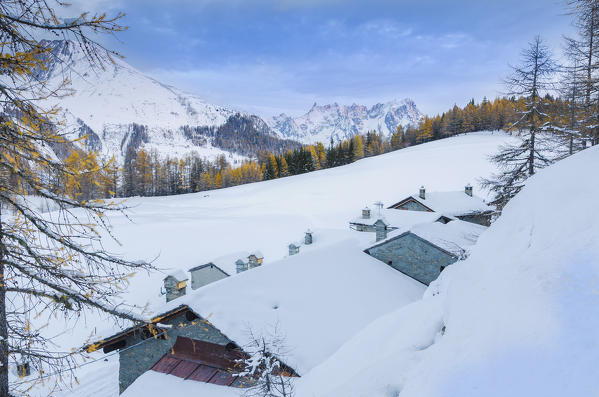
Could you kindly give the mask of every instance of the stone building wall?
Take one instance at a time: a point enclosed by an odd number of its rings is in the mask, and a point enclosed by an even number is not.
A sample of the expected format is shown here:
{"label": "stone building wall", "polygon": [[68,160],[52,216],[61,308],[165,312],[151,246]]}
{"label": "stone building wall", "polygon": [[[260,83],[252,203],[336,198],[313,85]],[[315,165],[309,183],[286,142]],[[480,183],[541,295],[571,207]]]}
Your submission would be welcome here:
{"label": "stone building wall", "polygon": [[458,219],[468,222],[484,226],[490,226],[491,222],[491,215],[479,214],[474,214],[470,215],[467,215],[457,216]]}
{"label": "stone building wall", "polygon": [[119,353],[119,387],[121,393],[129,386],[140,376],[147,371],[165,354],[169,351],[174,344],[178,336],[182,336],[198,340],[224,345],[232,342],[217,329],[208,322],[199,318],[192,320],[188,320],[185,314],[164,322],[164,324],[172,324],[172,328],[165,329],[166,333],[166,339],[164,339],[144,336],[141,331],[127,338],[126,343]]}
{"label": "stone building wall", "polygon": [[413,234],[409,232],[395,238],[366,250],[368,254],[400,271],[405,274],[427,285],[439,276],[441,267],[445,267],[457,261],[457,258],[433,245]]}

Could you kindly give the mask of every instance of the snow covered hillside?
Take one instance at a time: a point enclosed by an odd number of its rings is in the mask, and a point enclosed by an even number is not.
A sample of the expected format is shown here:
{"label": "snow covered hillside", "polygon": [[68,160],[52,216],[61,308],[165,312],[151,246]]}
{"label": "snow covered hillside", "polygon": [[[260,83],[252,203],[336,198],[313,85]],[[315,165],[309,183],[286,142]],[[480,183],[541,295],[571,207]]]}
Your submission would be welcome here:
{"label": "snow covered hillside", "polygon": [[[92,68],[77,43],[57,39],[57,41],[44,41],[43,45],[53,49],[48,55],[48,69],[39,72],[36,77],[49,80],[50,86],[57,87],[66,77],[71,95],[49,101],[49,105],[59,105],[62,110],[57,119],[64,120],[66,129],[72,133],[74,138],[83,135],[89,135],[87,145],[91,149],[100,151],[104,156],[114,155],[121,161],[129,148],[136,149],[141,146],[149,150],[156,149],[161,155],[181,156],[194,150],[202,156],[213,158],[220,154],[227,154],[232,159],[237,159],[248,153],[232,154],[213,145],[214,135],[219,133],[218,128],[226,124],[232,117],[237,116],[235,125],[228,126],[236,129],[250,128],[267,141],[279,142],[276,136],[261,118],[208,103],[198,97],[161,83],[145,75],[120,59],[114,59],[114,63],[106,62],[104,70],[98,67]],[[269,149],[270,142],[265,142],[263,149]]]}
{"label": "snow covered hillside", "polygon": [[[510,138],[502,133],[485,132],[453,137],[361,160],[349,165],[285,178],[207,192],[176,196],[128,199],[131,221],[121,215],[110,216],[114,234],[121,244],[105,240],[106,248],[134,260],[155,258],[155,264],[163,271],[150,274],[141,273],[132,278],[124,297],[127,303],[149,315],[163,310],[165,298],[160,292],[164,276],[175,270],[186,270],[232,252],[260,250],[264,255],[264,265],[197,290],[198,310],[216,323],[234,338],[242,339],[241,324],[254,319],[255,310],[271,310],[276,305],[283,324],[295,319],[293,308],[302,301],[297,297],[311,295],[310,277],[322,276],[314,286],[314,294],[325,300],[327,291],[332,295],[360,297],[356,284],[368,279],[372,285],[381,284],[382,297],[377,296],[379,289],[370,287],[361,294],[369,296],[365,306],[353,311],[355,319],[347,322],[350,315],[342,307],[319,311],[327,307],[306,300],[309,309],[297,315],[313,319],[315,328],[322,324],[326,329],[314,329],[310,340],[303,340],[300,333],[287,331],[295,361],[308,385],[311,373],[326,363],[334,352],[370,322],[404,304],[416,300],[418,295],[404,287],[394,290],[387,284],[397,277],[384,275],[392,269],[361,252],[363,235],[372,240],[373,234],[349,231],[348,222],[360,214],[362,208],[379,200],[389,205],[415,193],[422,184],[430,191],[462,190],[467,183],[474,184],[475,194],[484,196],[477,183],[478,178],[487,176],[494,170],[487,157]],[[96,390],[98,395],[115,396],[118,391],[114,356],[107,361],[101,360],[80,370],[81,385],[76,391],[64,395],[89,396]],[[95,314],[86,316],[75,329],[64,331],[65,323],[53,322],[47,331],[59,335],[58,344],[67,349],[80,345],[84,340],[102,337],[114,332],[115,326]],[[327,251],[342,259],[355,253],[356,263],[344,259],[331,265],[330,271],[318,271],[318,262],[294,266],[293,262],[316,255],[327,257]],[[314,243],[283,263],[277,262],[288,255],[288,244],[301,239],[308,228],[314,231]],[[262,288],[259,279],[262,274],[281,278],[281,286],[274,282]],[[239,316],[233,315],[228,308],[239,298]],[[307,349],[298,348],[315,338],[324,338]],[[283,288],[289,280],[304,280],[295,287]],[[339,277],[345,262],[350,273]],[[329,317],[333,311],[344,318]],[[226,291],[239,291],[239,297]],[[331,296],[331,303],[340,300]],[[243,281],[251,283],[245,289]],[[372,274],[366,271],[372,265]]]}
{"label": "snow covered hillside", "polygon": [[300,141],[304,143],[311,143],[322,142],[326,144],[332,139],[336,142],[353,136],[357,134],[364,134],[370,131],[377,131],[387,136],[395,132],[399,125],[406,126],[410,124],[415,125],[423,117],[413,101],[409,99],[391,101],[386,103],[379,103],[371,107],[354,104],[347,106],[336,104],[320,106],[315,103],[308,113],[302,116],[294,118],[284,114],[274,117],[267,122],[283,137]]}
{"label": "snow covered hillside", "polygon": [[299,382],[298,396],[307,397],[357,396],[406,397],[461,396],[594,396],[599,391],[599,369],[596,363],[599,352],[597,333],[599,326],[599,213],[596,208],[599,186],[593,173],[599,166],[599,147],[593,147],[539,172],[507,206],[502,215],[481,238],[468,259],[448,268],[436,283],[430,286],[423,299],[382,317],[371,324]]}
{"label": "snow covered hillside", "polygon": [[[349,221],[359,215],[362,208],[379,200],[388,205],[415,193],[422,184],[430,191],[462,190],[467,183],[473,184],[477,195],[485,195],[478,187],[478,178],[488,175],[494,170],[487,157],[509,138],[504,133],[485,133],[470,134],[432,142],[369,158],[348,165],[290,177],[218,190],[177,196],[127,199],[133,223],[121,216],[111,218],[115,232],[123,247],[110,247],[134,258],[152,258],[158,255],[157,265],[166,269],[187,269],[208,260],[242,250],[250,252],[257,249],[265,255],[265,262],[271,262],[287,255],[288,244],[301,238],[305,229],[328,230],[331,234],[347,232]],[[145,288],[151,285],[155,290],[162,277],[159,273],[142,282]],[[147,297],[141,294],[139,303],[145,302]]]}

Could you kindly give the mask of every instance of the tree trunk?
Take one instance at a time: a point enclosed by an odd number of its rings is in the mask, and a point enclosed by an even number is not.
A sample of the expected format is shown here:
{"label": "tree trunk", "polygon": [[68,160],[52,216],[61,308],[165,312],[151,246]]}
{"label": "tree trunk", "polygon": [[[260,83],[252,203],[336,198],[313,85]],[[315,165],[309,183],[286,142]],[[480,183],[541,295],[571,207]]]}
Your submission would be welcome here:
{"label": "tree trunk", "polygon": [[4,281],[5,271],[5,266],[3,262],[4,252],[2,223],[1,202],[0,205],[0,397],[4,397],[9,396],[8,379],[8,333],[6,309],[6,286]]}
{"label": "tree trunk", "polygon": [[528,166],[529,176],[533,176],[535,172],[534,165],[535,156],[536,120],[535,116],[538,111],[537,107],[538,103],[538,85],[539,61],[539,38],[536,42],[535,57],[534,59],[535,63],[533,74],[532,91],[532,107],[531,116],[530,139]]}

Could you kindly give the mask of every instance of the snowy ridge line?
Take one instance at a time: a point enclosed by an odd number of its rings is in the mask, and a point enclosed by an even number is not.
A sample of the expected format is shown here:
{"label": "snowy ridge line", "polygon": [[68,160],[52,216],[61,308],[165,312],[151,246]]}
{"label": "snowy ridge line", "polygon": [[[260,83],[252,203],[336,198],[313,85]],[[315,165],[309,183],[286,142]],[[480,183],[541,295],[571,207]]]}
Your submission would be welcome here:
{"label": "snowy ridge line", "polygon": [[[117,57],[100,67],[93,67],[82,50],[74,42],[63,40],[43,40],[41,44],[51,49],[48,55],[48,68],[37,73],[36,78],[47,81],[49,86],[57,86],[66,79],[71,83],[65,88],[73,93],[60,98],[51,98],[41,103],[43,107],[59,106],[60,111],[55,120],[64,125],[67,136],[71,141],[88,135],[86,142],[76,143],[82,148],[97,152],[104,159],[114,156],[119,164],[123,163],[128,150],[136,150],[143,146],[147,151],[156,150],[161,157],[184,157],[192,152],[197,152],[199,156],[213,160],[224,153],[233,164],[256,154],[256,143],[263,146],[257,149],[274,151],[276,147],[286,144],[262,119],[256,116],[209,103],[195,95],[187,93],[149,77]],[[132,137],[143,129],[144,136],[132,143]]]}
{"label": "snowy ridge line", "polygon": [[350,106],[335,104],[320,106],[315,103],[307,113],[295,118],[284,114],[268,119],[269,125],[283,137],[299,140],[303,143],[310,144],[321,142],[325,144],[332,140],[336,143],[349,138],[357,134],[363,135],[371,131],[381,133],[387,137],[394,133],[398,126],[406,127],[410,125],[417,125],[423,117],[413,101],[407,98],[402,100],[395,100],[384,103],[379,103],[370,107],[354,104]]}

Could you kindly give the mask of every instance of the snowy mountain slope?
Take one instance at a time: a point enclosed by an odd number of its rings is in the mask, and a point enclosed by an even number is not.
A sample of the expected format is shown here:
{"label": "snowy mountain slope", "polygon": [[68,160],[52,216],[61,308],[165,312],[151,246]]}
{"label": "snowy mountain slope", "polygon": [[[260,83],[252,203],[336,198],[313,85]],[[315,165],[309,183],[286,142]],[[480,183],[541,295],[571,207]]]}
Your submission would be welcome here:
{"label": "snowy mountain slope", "polygon": [[294,139],[306,143],[320,142],[327,143],[332,139],[336,142],[350,137],[356,134],[364,134],[372,130],[388,135],[395,132],[399,125],[406,126],[410,124],[417,124],[423,116],[411,99],[405,99],[400,101],[396,100],[385,103],[379,103],[371,107],[354,104],[348,106],[336,104],[320,106],[315,103],[308,113],[302,116],[294,118],[283,114],[274,117],[268,121],[272,128],[279,133],[282,137]]}
{"label": "snowy mountain slope", "polygon": [[468,259],[447,269],[421,300],[378,319],[356,336],[328,360],[299,382],[298,396],[383,396],[423,397],[444,396],[593,396],[599,389],[599,369],[596,364],[599,348],[596,331],[599,325],[599,213],[596,208],[599,185],[594,182],[593,173],[599,166],[599,148],[595,147],[577,154],[540,172],[528,181],[527,185],[506,207],[502,215],[481,238]]}
{"label": "snowy mountain slope", "polygon": [[[53,50],[47,55],[49,68],[39,72],[36,77],[49,80],[51,86],[58,87],[64,79],[68,79],[70,95],[49,101],[46,105],[58,105],[62,110],[57,119],[65,121],[67,131],[71,131],[74,136],[89,134],[88,146],[106,156],[113,155],[120,159],[126,154],[134,130],[144,129],[146,138],[132,146],[134,150],[139,145],[158,150],[161,155],[182,155],[193,150],[210,157],[229,152],[215,147],[211,143],[218,128],[235,116],[240,117],[258,133],[276,141],[276,136],[260,118],[208,103],[198,97],[161,83],[145,75],[120,59],[114,59],[114,63],[106,62],[103,69],[99,67],[92,68],[77,44],[69,41],[58,40],[41,42]],[[184,125],[195,129],[183,131]],[[237,158],[248,153],[238,153]]]}
{"label": "snowy mountain slope", "polygon": [[[485,195],[476,185],[478,178],[487,176],[495,171],[487,158],[502,144],[512,139],[504,134],[487,132],[464,135],[419,145],[359,161],[346,166],[328,169],[306,174],[207,192],[176,196],[128,199],[130,220],[118,214],[109,216],[113,232],[121,244],[107,239],[104,243],[107,249],[131,259],[155,259],[155,265],[163,271],[150,274],[141,273],[132,278],[124,297],[127,303],[141,308],[148,305],[148,315],[164,305],[164,296],[159,293],[164,274],[173,270],[186,270],[217,257],[241,250],[248,251],[259,250],[264,253],[266,266],[288,255],[287,245],[302,238],[307,227],[314,229],[314,249],[322,249],[356,235],[347,228],[349,220],[359,215],[362,207],[380,200],[389,205],[411,194],[422,184],[429,189],[441,191],[462,189],[467,183],[473,183],[476,195]],[[62,322],[53,322],[47,331],[60,336],[56,343],[67,349],[80,345],[80,341],[114,330],[115,325],[95,314],[89,314],[74,329]],[[96,379],[87,372],[101,373],[113,371],[112,363],[101,361],[81,369],[82,379]],[[81,386],[78,393],[65,395],[83,396],[90,390]],[[343,287],[332,280],[332,290]],[[309,252],[305,247],[301,247],[300,256]],[[110,396],[112,382],[107,388],[106,396]],[[398,170],[414,170],[414,172],[402,172],[398,178]],[[105,375],[107,381],[116,377]]]}

